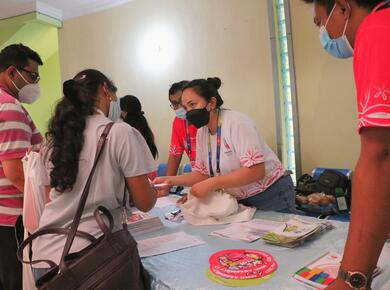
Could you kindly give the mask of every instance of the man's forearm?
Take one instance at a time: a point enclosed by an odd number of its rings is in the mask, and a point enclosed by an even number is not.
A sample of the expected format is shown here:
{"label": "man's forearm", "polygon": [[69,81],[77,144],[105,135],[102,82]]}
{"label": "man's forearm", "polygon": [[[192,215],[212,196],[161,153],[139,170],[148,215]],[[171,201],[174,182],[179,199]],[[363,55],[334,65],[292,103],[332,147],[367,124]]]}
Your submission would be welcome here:
{"label": "man's forearm", "polygon": [[209,178],[209,176],[207,175],[202,174],[196,171],[192,171],[192,172],[182,175],[173,177],[171,179],[173,183],[173,185],[183,186],[190,187],[195,184]]}
{"label": "man's forearm", "polygon": [[167,168],[167,172],[166,175],[169,176],[173,176],[177,175],[178,168],[179,168],[182,157],[183,156],[179,156],[170,154],[169,156]]}
{"label": "man's forearm", "polygon": [[376,156],[372,154],[366,154],[362,152],[355,172],[352,193],[352,198],[351,221],[342,264],[342,268],[349,271],[359,271],[369,275],[373,272],[389,231],[390,211],[390,158],[388,155],[382,156]]}
{"label": "man's forearm", "polygon": [[22,177],[12,180],[13,187],[14,185],[20,192],[24,192],[24,183],[25,181],[23,176],[20,176]]}

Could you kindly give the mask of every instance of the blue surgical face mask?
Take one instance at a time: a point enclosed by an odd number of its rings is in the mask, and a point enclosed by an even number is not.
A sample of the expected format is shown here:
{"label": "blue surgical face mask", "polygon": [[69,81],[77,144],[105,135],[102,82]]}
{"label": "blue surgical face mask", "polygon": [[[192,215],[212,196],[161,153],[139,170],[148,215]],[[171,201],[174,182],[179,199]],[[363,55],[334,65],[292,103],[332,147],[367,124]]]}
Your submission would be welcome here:
{"label": "blue surgical face mask", "polygon": [[182,107],[181,107],[175,110],[175,112],[176,116],[181,119],[184,120],[186,120],[186,113],[187,113],[185,109]]}
{"label": "blue surgical face mask", "polygon": [[346,29],[350,18],[347,19],[342,36],[334,39],[331,39],[327,30],[326,31],[326,27],[331,17],[336,6],[335,4],[329,16],[325,25],[320,27],[320,40],[323,47],[328,53],[337,58],[348,58],[353,56],[354,51],[347,38],[345,34]]}
{"label": "blue surgical face mask", "polygon": [[119,100],[116,101],[112,101],[110,102],[110,106],[108,116],[108,118],[115,122],[120,118],[121,114],[122,110],[121,112]]}

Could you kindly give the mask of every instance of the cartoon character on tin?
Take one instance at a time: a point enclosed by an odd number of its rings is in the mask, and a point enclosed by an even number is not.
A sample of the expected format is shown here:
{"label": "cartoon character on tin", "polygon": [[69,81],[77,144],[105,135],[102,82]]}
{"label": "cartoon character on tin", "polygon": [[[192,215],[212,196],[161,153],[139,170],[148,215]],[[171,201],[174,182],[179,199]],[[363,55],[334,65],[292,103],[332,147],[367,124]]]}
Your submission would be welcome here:
{"label": "cartoon character on tin", "polygon": [[264,262],[262,257],[252,253],[243,252],[245,253],[229,253],[225,255],[219,257],[219,263],[225,267],[226,267],[231,270],[237,270],[245,268],[258,266],[263,264],[266,262]]}

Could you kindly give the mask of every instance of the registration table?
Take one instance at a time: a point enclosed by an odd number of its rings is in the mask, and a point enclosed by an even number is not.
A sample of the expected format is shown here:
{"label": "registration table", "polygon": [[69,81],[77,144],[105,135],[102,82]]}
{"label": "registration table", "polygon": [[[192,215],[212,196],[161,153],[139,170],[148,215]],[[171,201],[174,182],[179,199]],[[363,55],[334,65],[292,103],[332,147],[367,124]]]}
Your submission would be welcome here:
{"label": "registration table", "polygon": [[[160,255],[144,258],[142,260],[145,267],[152,276],[152,289],[163,290],[173,289],[178,290],[204,290],[233,289],[233,287],[228,287],[217,284],[209,280],[205,274],[209,266],[208,258],[215,252],[226,249],[237,249],[241,248],[261,250],[270,253],[278,263],[278,267],[274,277],[260,285],[256,286],[243,287],[243,289],[272,290],[302,290],[306,288],[291,279],[295,272],[329,250],[335,251],[342,254],[349,223],[347,222],[332,221],[334,228],[308,241],[304,244],[295,248],[286,248],[267,244],[260,240],[250,243],[224,239],[207,235],[213,231],[225,227],[225,225],[205,226],[192,226],[184,221],[176,223],[165,220],[163,214],[173,209],[171,205],[164,208],[156,208],[151,211],[151,215],[159,215],[165,226],[163,229],[137,237],[138,240],[182,231],[203,240],[206,244]],[[381,255],[379,265],[382,269],[382,274],[374,280],[373,289],[390,290],[390,243],[387,241]],[[267,212],[257,211],[255,218],[267,219],[279,221],[286,221],[293,216],[274,212]]]}

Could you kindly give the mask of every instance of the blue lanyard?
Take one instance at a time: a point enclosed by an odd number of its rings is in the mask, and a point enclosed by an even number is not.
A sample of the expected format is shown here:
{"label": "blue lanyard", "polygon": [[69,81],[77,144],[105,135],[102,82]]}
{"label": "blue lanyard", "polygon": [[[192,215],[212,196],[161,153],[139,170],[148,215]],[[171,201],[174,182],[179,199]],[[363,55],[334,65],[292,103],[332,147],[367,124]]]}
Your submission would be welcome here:
{"label": "blue lanyard", "polygon": [[188,120],[186,120],[186,141],[187,145],[188,155],[191,155],[191,140],[188,126],[189,124],[188,125]]}
{"label": "blue lanyard", "polygon": [[[221,129],[222,125],[221,110],[218,111],[217,121],[218,125],[217,130],[217,139],[216,158],[216,172],[219,176],[220,174],[220,157],[221,137]],[[209,129],[208,140],[208,150],[209,166],[210,176],[213,177],[215,176],[213,170],[212,165],[212,161],[211,142],[210,131]]]}

